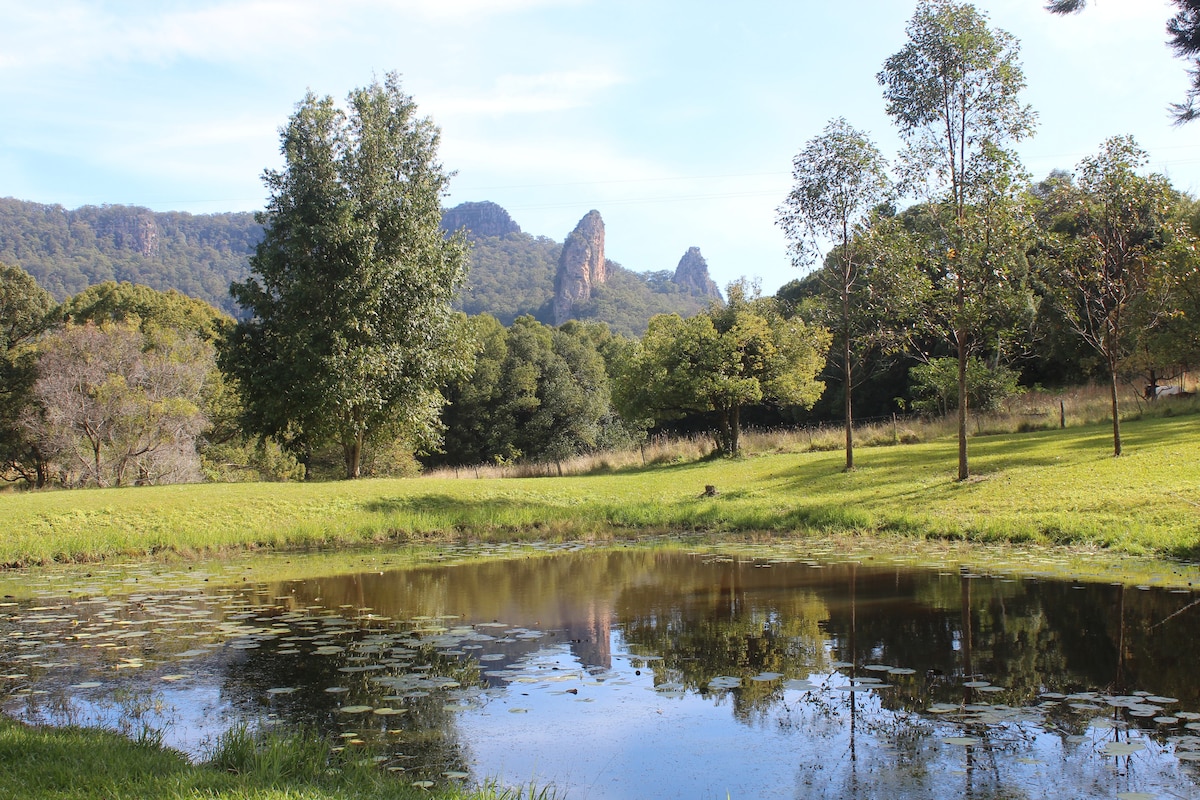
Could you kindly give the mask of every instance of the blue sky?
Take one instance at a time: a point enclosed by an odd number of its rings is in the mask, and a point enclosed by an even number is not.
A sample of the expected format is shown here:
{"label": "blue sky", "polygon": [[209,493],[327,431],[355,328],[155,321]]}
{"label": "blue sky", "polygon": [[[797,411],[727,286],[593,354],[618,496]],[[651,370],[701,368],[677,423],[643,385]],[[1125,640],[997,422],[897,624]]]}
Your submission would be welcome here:
{"label": "blue sky", "polygon": [[[442,161],[456,173],[447,204],[490,199],[506,207],[526,232],[561,240],[592,207],[604,215],[608,257],[635,271],[673,269],[688,247],[699,246],[717,283],[757,277],[767,293],[801,273],[790,265],[774,212],[789,190],[791,158],[835,116],[865,130],[890,157],[899,148],[875,77],[885,59],[902,47],[915,0],[343,0],[114,0],[107,2],[0,0],[0,196],[64,205],[129,204],[197,213],[256,210],[264,204],[262,170],[280,166],[278,131],[307,90],[338,98],[390,70],[401,73],[405,88],[442,129]],[[1055,167],[1070,169],[1112,135],[1132,133],[1178,188],[1200,194],[1200,123],[1174,128],[1165,108],[1185,95],[1186,67],[1163,45],[1170,0],[1094,0],[1082,15],[1056,18],[1043,10],[1044,0],[981,0],[976,5],[1021,42],[1028,101],[1039,114],[1039,133],[1019,148],[1026,167],[1038,179]]]}

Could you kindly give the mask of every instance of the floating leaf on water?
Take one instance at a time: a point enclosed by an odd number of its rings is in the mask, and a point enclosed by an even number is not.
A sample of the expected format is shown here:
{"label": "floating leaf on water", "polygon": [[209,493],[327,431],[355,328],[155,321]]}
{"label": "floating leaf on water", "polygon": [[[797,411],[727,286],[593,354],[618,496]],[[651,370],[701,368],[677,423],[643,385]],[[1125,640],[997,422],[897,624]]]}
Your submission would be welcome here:
{"label": "floating leaf on water", "polygon": [[267,689],[267,694],[272,695],[284,695],[293,693],[297,691],[297,687],[276,687]]}
{"label": "floating leaf on water", "polygon": [[408,709],[400,709],[389,707],[383,707],[379,708],[375,708],[373,712],[375,715],[384,716],[397,715],[406,713]]}
{"label": "floating leaf on water", "polygon": [[943,703],[935,703],[927,709],[929,713],[942,714],[959,711],[961,707],[955,704]]}
{"label": "floating leaf on water", "polygon": [[1181,752],[1177,751],[1175,754],[1178,760],[1189,762],[1200,762],[1200,752],[1186,751]]}
{"label": "floating leaf on water", "polygon": [[792,679],[787,681],[783,684],[785,689],[805,691],[815,688],[813,684],[808,680],[796,679]]}
{"label": "floating leaf on water", "polygon": [[1163,705],[1171,704],[1179,702],[1177,698],[1168,697],[1153,695],[1144,698],[1145,702]]}
{"label": "floating leaf on water", "polygon": [[1101,755],[1110,756],[1127,756],[1140,751],[1146,749],[1144,744],[1137,742],[1107,742],[1101,752]]}
{"label": "floating leaf on water", "polygon": [[978,687],[978,690],[982,692],[1001,692],[1006,690],[1005,687],[990,685],[986,686]]}
{"label": "floating leaf on water", "polygon": [[518,714],[528,713],[529,709],[525,708],[518,707],[514,707],[509,709],[509,713]]}
{"label": "floating leaf on water", "polygon": [[101,682],[90,681],[77,684],[71,686],[68,688],[75,689],[86,689],[97,688],[103,685]]}
{"label": "floating leaf on water", "polygon": [[910,675],[915,674],[916,670],[908,668],[903,668],[895,667],[888,670],[889,674],[896,675]]}
{"label": "floating leaf on water", "polygon": [[760,682],[768,682],[777,680],[784,676],[780,673],[774,672],[764,672],[749,678],[753,681]]}
{"label": "floating leaf on water", "polygon": [[350,691],[348,687],[335,686],[331,687],[324,689],[325,692],[335,694],[346,693]]}
{"label": "floating leaf on water", "polygon": [[891,665],[873,664],[869,664],[864,666],[864,669],[871,671],[875,671],[888,672],[895,668]]}
{"label": "floating leaf on water", "polygon": [[340,713],[349,714],[359,714],[373,711],[373,707],[366,705],[352,705],[339,708]]}
{"label": "floating leaf on water", "polygon": [[1153,721],[1161,725],[1171,725],[1178,722],[1180,718],[1173,716],[1157,716]]}
{"label": "floating leaf on water", "polygon": [[992,684],[988,681],[968,681],[963,684],[964,687],[971,688],[981,689],[989,686]]}
{"label": "floating leaf on water", "polygon": [[419,788],[426,789],[432,788],[435,784],[433,781],[426,780],[422,780],[413,782],[412,785]]}
{"label": "floating leaf on water", "polygon": [[941,739],[943,743],[953,745],[970,746],[980,743],[979,739],[972,737],[949,737]]}
{"label": "floating leaf on water", "polygon": [[456,771],[448,771],[442,773],[443,777],[454,779],[466,779],[470,777],[470,774],[466,772]]}

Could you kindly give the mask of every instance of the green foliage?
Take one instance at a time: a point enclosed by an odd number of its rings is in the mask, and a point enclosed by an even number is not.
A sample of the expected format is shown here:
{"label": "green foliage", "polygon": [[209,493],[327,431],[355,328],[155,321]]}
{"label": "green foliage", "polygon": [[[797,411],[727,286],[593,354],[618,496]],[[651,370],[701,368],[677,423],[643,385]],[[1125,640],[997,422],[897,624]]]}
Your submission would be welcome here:
{"label": "green foliage", "polygon": [[872,299],[867,275],[873,271],[868,255],[852,244],[852,235],[858,236],[869,223],[869,212],[885,200],[890,190],[886,161],[866,135],[848,125],[843,118],[830,122],[822,135],[811,140],[793,162],[793,188],[778,213],[777,222],[785,229],[796,266],[804,266],[819,258],[822,241],[831,239],[836,245],[817,274],[824,300],[816,308],[825,310],[829,328],[834,332],[834,359],[841,362],[842,376],[846,469],[853,469],[853,394],[856,358],[860,360],[872,349],[878,324],[865,313]]}
{"label": "green foliage", "polygon": [[472,237],[469,255],[470,271],[458,302],[462,310],[469,315],[489,314],[505,325],[511,325],[518,316],[532,315],[545,322],[550,321],[555,273],[562,245],[546,237],[536,237],[523,233],[511,233],[504,236]]}
{"label": "green foliage", "polygon": [[451,384],[447,391],[448,405],[444,411],[445,453],[426,457],[427,464],[475,464],[517,461],[561,461],[623,440],[624,430],[612,408],[605,362],[601,352],[613,338],[605,327],[596,323],[569,322],[555,330],[528,316],[519,317],[507,331],[496,319],[485,315],[467,321],[475,351],[474,366],[469,375]]}
{"label": "green foliage", "polygon": [[741,408],[764,400],[790,406],[811,407],[825,387],[816,377],[823,367],[831,336],[823,327],[806,325],[798,316],[785,320],[776,312],[771,301],[748,295],[747,287],[735,284],[729,288],[729,302],[725,307],[711,306],[708,311],[686,320],[676,315],[660,315],[651,319],[650,326],[637,348],[625,359],[617,379],[616,401],[624,417],[631,420],[651,419],[658,423],[697,413],[712,413],[718,451],[729,456],[738,454]]}
{"label": "green foliage", "polygon": [[1108,138],[1098,155],[1083,160],[1079,165],[1077,184],[1065,178],[1056,182],[1046,199],[1041,215],[1048,229],[1037,254],[1043,283],[1069,329],[1098,354],[1110,379],[1113,427],[1114,454],[1122,454],[1118,405],[1118,370],[1134,355],[1147,356],[1153,346],[1153,330],[1186,303],[1188,279],[1178,274],[1195,268],[1195,241],[1176,209],[1180,206],[1166,179],[1159,175],[1141,176],[1135,171],[1146,163],[1148,157],[1129,136]]}
{"label": "green foliage", "polygon": [[22,481],[38,487],[44,486],[48,478],[48,465],[22,424],[22,419],[34,402],[32,392],[37,376],[35,342],[50,324],[51,297],[29,274],[19,268],[0,263],[0,477],[12,481]]}
{"label": "green foliage", "polygon": [[231,281],[243,279],[247,272],[247,257],[261,238],[263,230],[250,213],[195,215],[179,212],[153,212],[144,208],[118,205],[86,206],[75,210],[0,197],[0,261],[22,266],[59,300],[98,284],[111,281],[137,283],[163,291],[174,289],[189,296],[201,299],[230,314],[236,309],[227,289]]}
{"label": "green foliage", "polygon": [[[937,358],[910,368],[911,389],[914,396],[911,406],[914,410],[944,414],[957,406],[958,398],[957,360],[952,358]],[[1019,373],[1002,365],[991,367],[978,358],[968,360],[967,371],[968,401],[971,407],[985,411],[998,411],[1008,399],[1019,394],[1023,391],[1019,385]]]}
{"label": "green foliage", "polygon": [[128,323],[100,326],[91,323],[61,328],[38,343],[38,377],[31,392],[35,403],[23,415],[20,422],[39,451],[66,485],[114,486],[189,481],[199,477],[196,440],[207,424],[201,408],[203,380],[214,370],[213,346],[192,335],[161,329],[146,335]]}
{"label": "green foliage", "polygon": [[418,117],[414,101],[401,90],[398,76],[389,73],[384,82],[351,92],[348,112],[336,108],[332,98],[305,97],[282,133],[285,170],[265,173],[271,196],[263,221],[266,236],[251,260],[252,277],[231,287],[240,305],[253,315],[236,328],[221,363],[238,384],[245,404],[247,429],[276,438],[298,454],[309,454],[329,443],[342,447],[346,477],[359,477],[364,446],[403,436],[419,444],[433,443],[442,398],[437,388],[460,368],[451,304],[465,274],[465,246],[461,237],[447,240],[440,229],[440,201],[449,178],[437,161],[438,131],[430,119]]}
{"label": "green foliage", "polygon": [[[1028,306],[1021,267],[1021,226],[1016,190],[1024,179],[1016,156],[1003,148],[1033,133],[1035,113],[1018,98],[1025,85],[1016,38],[1003,31],[989,29],[986,17],[969,4],[954,0],[921,0],[907,28],[907,44],[887,60],[878,76],[888,109],[906,145],[901,161],[906,184],[914,190],[922,190],[930,200],[932,230],[925,249],[930,258],[934,302],[926,319],[957,352],[959,397],[966,396],[966,361],[980,340],[990,342],[1022,306]],[[958,478],[970,477],[967,448],[968,405],[958,403],[959,446]]]}
{"label": "green foliage", "polygon": [[215,343],[225,337],[233,324],[232,318],[220,312],[209,303],[186,295],[174,289],[159,291],[148,286],[108,281],[88,288],[64,302],[57,310],[56,315],[69,324],[81,325],[90,322],[98,324],[131,322],[146,334],[158,328],[192,333],[204,341]]}

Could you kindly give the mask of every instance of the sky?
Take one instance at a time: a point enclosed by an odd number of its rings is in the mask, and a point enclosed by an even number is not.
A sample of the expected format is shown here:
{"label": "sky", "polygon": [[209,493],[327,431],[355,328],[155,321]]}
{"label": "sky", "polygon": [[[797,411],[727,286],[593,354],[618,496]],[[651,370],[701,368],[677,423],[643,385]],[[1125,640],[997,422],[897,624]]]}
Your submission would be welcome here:
{"label": "sky", "polygon": [[[489,200],[504,206],[526,232],[562,241],[589,209],[600,210],[606,225],[606,256],[633,271],[672,270],[689,247],[699,246],[718,285],[749,277],[768,293],[805,272],[792,264],[775,214],[790,188],[792,158],[834,118],[843,117],[893,159],[900,146],[876,77],[886,59],[903,47],[914,0],[291,0],[0,0],[0,196],[65,206],[124,204],[197,213],[259,210],[266,204],[262,171],[282,167],[278,132],[308,90],[343,104],[348,93],[392,71],[400,73],[404,89],[441,129],[441,161],[454,174],[445,204]],[[1200,122],[1174,127],[1167,106],[1183,99],[1188,83],[1185,65],[1164,45],[1171,0],[1093,0],[1083,14],[1060,18],[1043,10],[1044,0],[977,0],[992,24],[1019,39],[1027,86],[1023,99],[1038,113],[1038,133],[1017,148],[1033,178],[1074,167],[1112,135],[1132,134],[1150,156],[1150,169],[1167,175],[1177,188],[1200,195]]]}

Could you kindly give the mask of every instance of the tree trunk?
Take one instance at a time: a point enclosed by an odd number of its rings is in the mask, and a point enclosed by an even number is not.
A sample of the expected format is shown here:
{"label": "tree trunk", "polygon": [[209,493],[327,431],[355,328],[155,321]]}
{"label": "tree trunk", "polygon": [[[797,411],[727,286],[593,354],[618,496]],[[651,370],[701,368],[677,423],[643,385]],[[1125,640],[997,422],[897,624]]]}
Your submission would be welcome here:
{"label": "tree trunk", "polygon": [[740,405],[734,405],[730,412],[731,421],[730,422],[730,456],[737,456],[739,451],[740,417]]}
{"label": "tree trunk", "polygon": [[957,279],[957,293],[956,304],[958,308],[958,317],[955,334],[958,360],[958,411],[957,415],[958,429],[958,481],[965,481],[969,476],[967,437],[968,401],[967,386],[967,350],[966,341],[967,333],[964,329],[965,305],[965,288],[961,273]]}
{"label": "tree trunk", "polygon": [[1122,455],[1122,446],[1120,428],[1120,422],[1118,408],[1118,389],[1117,372],[1114,359],[1110,357],[1109,362],[1110,379],[1111,407],[1114,447],[1114,457]]}
{"label": "tree trunk", "polygon": [[343,447],[346,471],[346,477],[349,479],[356,479],[360,477],[361,473],[361,459],[363,444],[363,433],[357,432],[349,443],[343,443]]}
{"label": "tree trunk", "polygon": [[854,470],[854,424],[853,403],[851,395],[852,389],[850,357],[850,291],[844,290],[841,294],[841,350],[842,364],[845,368],[841,370],[846,376],[846,471]]}

